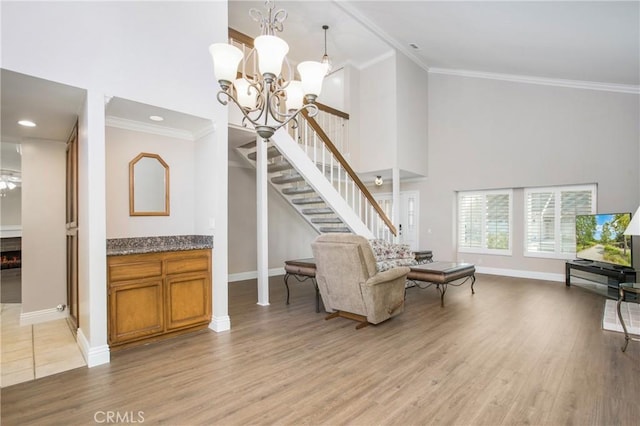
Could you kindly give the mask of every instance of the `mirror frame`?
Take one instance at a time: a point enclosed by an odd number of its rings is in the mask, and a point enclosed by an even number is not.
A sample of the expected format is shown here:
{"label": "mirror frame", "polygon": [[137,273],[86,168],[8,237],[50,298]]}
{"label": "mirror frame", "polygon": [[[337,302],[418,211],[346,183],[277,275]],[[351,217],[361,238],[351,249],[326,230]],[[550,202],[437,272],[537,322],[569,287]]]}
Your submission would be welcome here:
{"label": "mirror frame", "polygon": [[[129,162],[129,216],[170,216],[170,200],[169,191],[170,187],[169,178],[169,165],[157,154],[148,153],[142,152]],[[157,160],[165,169],[165,186],[164,190],[165,206],[164,211],[135,211],[135,204],[134,195],[135,181],[134,170],[135,164],[143,158],[152,158]]]}

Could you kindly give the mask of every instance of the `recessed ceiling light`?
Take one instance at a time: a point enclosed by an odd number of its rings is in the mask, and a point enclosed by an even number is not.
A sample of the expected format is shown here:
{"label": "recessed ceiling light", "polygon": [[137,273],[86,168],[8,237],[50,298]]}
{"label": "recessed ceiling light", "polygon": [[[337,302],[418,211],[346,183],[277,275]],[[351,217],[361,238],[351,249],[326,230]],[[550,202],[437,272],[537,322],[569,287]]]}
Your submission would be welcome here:
{"label": "recessed ceiling light", "polygon": [[25,127],[36,127],[36,123],[32,122],[34,121],[26,120],[21,120],[17,122],[19,123],[18,124]]}
{"label": "recessed ceiling light", "polygon": [[153,121],[159,122],[164,120],[164,118],[160,116],[156,115],[152,115],[148,117],[150,118],[149,119]]}

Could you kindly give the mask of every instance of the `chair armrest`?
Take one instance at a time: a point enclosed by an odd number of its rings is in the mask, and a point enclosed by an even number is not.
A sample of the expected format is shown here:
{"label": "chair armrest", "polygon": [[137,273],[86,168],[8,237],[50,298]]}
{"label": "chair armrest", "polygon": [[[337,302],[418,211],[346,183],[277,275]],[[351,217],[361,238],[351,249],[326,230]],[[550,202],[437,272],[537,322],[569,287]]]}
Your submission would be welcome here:
{"label": "chair armrest", "polygon": [[374,276],[367,280],[365,284],[369,286],[373,286],[390,282],[397,279],[407,275],[411,269],[408,267],[396,267],[383,272],[379,272]]}

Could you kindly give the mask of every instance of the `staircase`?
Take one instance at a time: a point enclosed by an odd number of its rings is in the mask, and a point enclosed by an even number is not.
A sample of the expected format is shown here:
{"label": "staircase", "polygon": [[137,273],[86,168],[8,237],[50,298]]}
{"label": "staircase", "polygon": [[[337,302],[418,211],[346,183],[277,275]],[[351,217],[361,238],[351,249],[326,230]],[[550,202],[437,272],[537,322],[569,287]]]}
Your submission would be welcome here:
{"label": "staircase", "polygon": [[[305,109],[298,118],[289,122],[287,128],[279,128],[267,143],[267,171],[269,184],[319,233],[354,233],[369,238],[378,238],[391,241],[397,233],[394,226],[341,153],[345,148],[348,132],[348,114],[318,103],[319,114],[311,118]],[[253,39],[230,28],[230,41],[247,54],[253,47]],[[256,168],[256,141],[235,148],[241,156]]]}
{"label": "staircase", "polygon": [[[327,233],[336,232],[349,233],[353,231],[347,226],[336,212],[318,193],[278,150],[274,145],[273,141],[268,142],[267,157],[268,164],[267,169],[269,183],[291,206],[297,210],[318,233]],[[235,149],[250,163],[256,168],[256,142],[252,141]],[[321,171],[322,165],[315,165]]]}

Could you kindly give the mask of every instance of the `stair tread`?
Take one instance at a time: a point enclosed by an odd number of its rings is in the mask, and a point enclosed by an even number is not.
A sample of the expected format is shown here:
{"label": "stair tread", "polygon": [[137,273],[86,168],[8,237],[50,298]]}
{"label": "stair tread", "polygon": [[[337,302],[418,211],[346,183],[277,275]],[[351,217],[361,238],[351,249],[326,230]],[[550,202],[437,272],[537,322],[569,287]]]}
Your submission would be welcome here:
{"label": "stair tread", "polygon": [[268,165],[268,172],[272,173],[275,172],[283,171],[293,169],[293,168],[289,162],[285,160],[281,160],[283,161],[278,161],[272,164]]}
{"label": "stair tread", "polygon": [[303,197],[305,198],[300,198],[292,199],[291,201],[292,203],[297,205],[312,204],[324,203],[324,200],[320,197]]}
{"label": "stair tread", "polygon": [[244,149],[249,149],[257,147],[256,146],[256,140],[254,140],[250,142],[240,146],[238,147]]}
{"label": "stair tread", "polygon": [[344,222],[339,218],[337,217],[327,217],[325,218],[312,218],[310,222],[315,223],[321,224],[319,223],[328,224],[340,224]]}
{"label": "stair tread", "polygon": [[[277,148],[273,147],[269,147],[267,150],[267,158],[270,159],[281,155]],[[250,159],[255,161],[257,157],[257,153],[255,152],[251,152],[246,156]]]}
{"label": "stair tread", "polygon": [[302,176],[296,173],[297,174],[284,175],[278,176],[271,179],[271,182],[275,184],[281,184],[298,182],[306,180]]}
{"label": "stair tread", "polygon": [[307,215],[318,214],[329,214],[334,213],[333,209],[332,209],[328,207],[324,207],[322,208],[312,208],[302,209],[302,213]]}
{"label": "stair tread", "polygon": [[345,227],[320,227],[319,230],[324,233],[330,233],[334,232],[339,233],[349,233],[351,232],[349,228]]}
{"label": "stair tread", "polygon": [[297,186],[299,187],[284,188],[282,191],[283,194],[287,195],[300,194],[311,193],[315,192],[313,188],[309,186]]}

